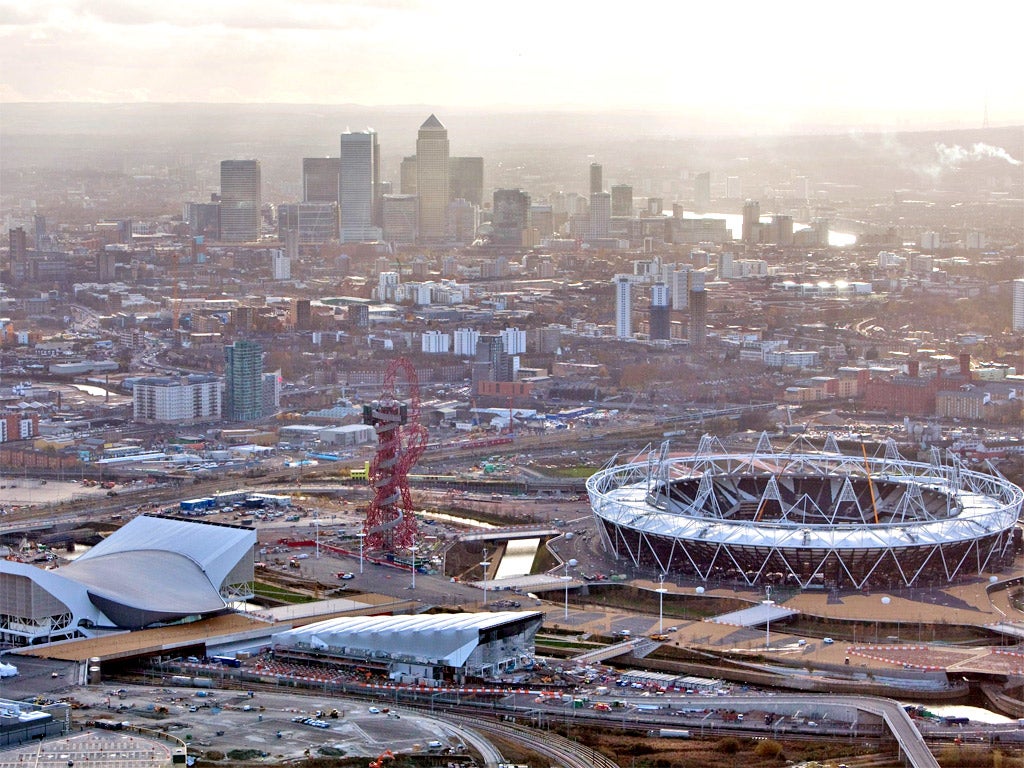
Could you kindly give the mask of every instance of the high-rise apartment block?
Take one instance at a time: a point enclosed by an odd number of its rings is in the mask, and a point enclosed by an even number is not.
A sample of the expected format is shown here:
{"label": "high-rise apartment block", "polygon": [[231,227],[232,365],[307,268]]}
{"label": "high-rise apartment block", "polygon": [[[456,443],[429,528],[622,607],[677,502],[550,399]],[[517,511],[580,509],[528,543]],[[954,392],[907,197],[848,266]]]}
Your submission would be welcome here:
{"label": "high-rise apartment block", "polygon": [[443,242],[446,238],[446,216],[450,193],[449,162],[449,143],[446,128],[432,113],[419,129],[416,145],[416,174],[417,184],[416,193],[419,198],[419,235],[423,242]]}
{"label": "high-rise apartment block", "polygon": [[616,275],[613,281],[615,292],[615,334],[617,338],[632,338],[632,282],[629,275]]}
{"label": "high-rise apartment block", "polygon": [[220,163],[220,240],[228,242],[252,242],[259,239],[261,232],[261,170],[259,160],[225,160]]}
{"label": "high-rise apartment block", "polygon": [[1024,279],[1015,279],[1012,283],[1012,328],[1014,332],[1020,332],[1024,331]]}
{"label": "high-rise apartment block", "polygon": [[244,339],[224,347],[225,361],[225,417],[232,421],[253,421],[261,419],[264,415],[263,350],[259,344]]}
{"label": "high-rise apartment block", "polygon": [[135,421],[155,423],[186,424],[220,420],[222,413],[222,381],[216,377],[200,375],[190,375],[182,378],[162,377],[151,377],[139,379],[133,387],[133,410]]}
{"label": "high-rise apartment block", "polygon": [[669,286],[663,282],[657,282],[651,286],[651,299],[649,313],[649,339],[654,340],[670,340],[670,316],[671,310]]}

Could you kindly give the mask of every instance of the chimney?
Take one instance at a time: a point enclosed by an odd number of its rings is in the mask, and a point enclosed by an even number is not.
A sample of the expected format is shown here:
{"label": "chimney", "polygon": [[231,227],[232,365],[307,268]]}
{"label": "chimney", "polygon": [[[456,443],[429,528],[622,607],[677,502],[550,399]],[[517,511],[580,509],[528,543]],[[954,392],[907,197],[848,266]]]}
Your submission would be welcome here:
{"label": "chimney", "polygon": [[908,374],[910,377],[917,378],[919,375],[920,362],[915,359],[908,361]]}
{"label": "chimney", "polygon": [[968,380],[971,380],[971,357],[970,353],[962,353],[959,355],[960,369],[960,374]]}

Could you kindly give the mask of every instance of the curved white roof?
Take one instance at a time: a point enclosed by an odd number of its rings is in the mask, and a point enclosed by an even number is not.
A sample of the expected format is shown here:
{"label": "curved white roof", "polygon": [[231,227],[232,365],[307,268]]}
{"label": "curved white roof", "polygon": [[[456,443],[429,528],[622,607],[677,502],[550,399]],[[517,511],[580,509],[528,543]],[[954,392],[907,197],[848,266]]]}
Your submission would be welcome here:
{"label": "curved white roof", "polygon": [[414,661],[458,667],[463,665],[479,644],[481,632],[521,622],[541,621],[542,613],[535,611],[514,611],[508,612],[386,616],[348,617],[327,620],[273,635],[273,646],[354,655],[375,655],[392,658],[408,657]]}
{"label": "curved white roof", "polygon": [[[677,504],[650,504],[652,481],[644,476],[650,470],[646,463],[615,466],[595,474],[586,482],[595,516],[615,525],[657,536],[731,546],[839,550],[911,548],[974,540],[1013,527],[1021,510],[1022,491],[1006,481],[966,470],[943,472],[930,465],[916,462],[841,457],[823,454],[788,454],[786,461],[803,469],[816,468],[824,479],[870,466],[874,479],[930,490],[954,499],[949,517],[883,524],[818,523],[773,520],[755,521],[717,517]],[[659,476],[694,477],[703,472],[709,475],[755,473],[763,469],[756,454],[726,454],[669,459],[658,468]],[[775,474],[784,474],[786,467],[780,467]]]}
{"label": "curved white roof", "polygon": [[[207,576],[210,581],[218,590],[238,562],[256,545],[256,533],[250,529],[199,522],[139,515],[109,537],[77,559],[75,563],[85,563],[92,559],[117,554],[150,550],[178,554],[194,562]],[[168,583],[167,588],[174,587]]]}

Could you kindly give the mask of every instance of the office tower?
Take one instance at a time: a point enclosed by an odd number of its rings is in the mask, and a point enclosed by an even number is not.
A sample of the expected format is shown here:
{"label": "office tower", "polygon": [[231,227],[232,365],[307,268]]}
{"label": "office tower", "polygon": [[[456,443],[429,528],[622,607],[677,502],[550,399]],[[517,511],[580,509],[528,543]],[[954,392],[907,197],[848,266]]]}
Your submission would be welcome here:
{"label": "office tower", "polygon": [[760,240],[760,207],[758,201],[748,200],[744,204],[743,208],[742,231],[742,242],[749,244],[757,244]]}
{"label": "office tower", "polygon": [[114,282],[116,278],[117,256],[117,251],[104,249],[96,253],[96,280],[100,283],[107,283]]}
{"label": "office tower", "polygon": [[554,232],[554,213],[551,205],[539,205],[533,204],[530,209],[530,223],[531,227],[537,230],[538,237],[550,237]]}
{"label": "office tower", "polygon": [[231,421],[253,421],[263,417],[263,351],[261,346],[254,342],[241,340],[224,347],[225,361],[225,418]]}
{"label": "office tower", "polygon": [[626,185],[613,185],[610,190],[611,196],[611,215],[614,217],[631,217],[633,214],[633,190],[632,186]]}
{"label": "office tower", "polygon": [[220,240],[228,242],[251,242],[259,239],[261,232],[261,170],[259,160],[225,160],[220,163],[220,186],[221,190],[220,213]]}
{"label": "office tower", "polygon": [[400,166],[400,172],[399,193],[405,195],[417,195],[417,157],[414,155],[403,157]]}
{"label": "office tower", "polygon": [[742,196],[742,186],[740,177],[736,176],[728,176],[726,180],[726,198],[732,200],[739,200]]}
{"label": "office tower", "polygon": [[711,202],[711,179],[710,172],[704,172],[696,175],[694,182],[694,202],[695,210],[700,213],[704,213],[710,208]]}
{"label": "office tower", "polygon": [[34,245],[37,250],[45,250],[47,235],[47,227],[46,216],[39,214],[33,216],[34,226]]}
{"label": "office tower", "polygon": [[603,192],[603,170],[601,164],[595,163],[591,163],[589,170],[589,194],[592,195]]}
{"label": "office tower", "polygon": [[483,180],[483,157],[450,157],[449,162],[450,186],[449,196],[451,200],[464,199],[477,206],[482,206]]}
{"label": "office tower", "polygon": [[446,128],[432,113],[419,129],[416,145],[417,189],[416,193],[419,198],[419,233],[421,241],[430,242],[440,242],[446,240],[446,213],[450,190],[449,167],[449,144]]}
{"label": "office tower", "polygon": [[707,305],[707,295],[702,283],[699,288],[692,288],[689,293],[689,343],[696,348],[704,348],[706,340]]}
{"label": "office tower", "polygon": [[773,215],[771,220],[769,241],[774,243],[779,246],[792,246],[794,239],[794,225],[792,216],[786,215]]}
{"label": "office tower", "polygon": [[649,197],[647,201],[647,215],[658,216],[662,215],[664,208],[664,202],[662,197]]}
{"label": "office tower", "polygon": [[794,196],[799,200],[806,201],[809,197],[809,179],[805,176],[797,176],[794,180]]}
{"label": "office tower", "polygon": [[530,226],[530,195],[520,189],[498,189],[493,192],[492,244],[514,246],[518,247],[522,245],[523,231]]}
{"label": "office tower", "polygon": [[1019,332],[1024,331],[1024,279],[1015,279],[1012,283],[1012,328],[1014,332]]}
{"label": "office tower", "polygon": [[342,243],[380,240],[380,229],[375,224],[379,186],[379,149],[377,135],[373,130],[362,132],[346,132],[340,135],[340,159],[341,165],[339,189],[340,234]]}
{"label": "office tower", "polygon": [[416,195],[402,194],[383,196],[383,238],[386,242],[407,245],[415,243],[418,238],[418,199]]}
{"label": "office tower", "polygon": [[14,282],[25,274],[25,265],[27,258],[27,240],[26,233],[23,227],[18,227],[9,229],[9,259],[11,278]]}
{"label": "office tower", "polygon": [[341,165],[341,157],[316,157],[312,158],[303,158],[302,165],[303,203],[337,203],[339,199],[339,184]]}
{"label": "office tower", "polygon": [[597,239],[607,238],[609,235],[611,215],[611,195],[605,192],[591,193],[590,200],[590,239]]}
{"label": "office tower", "polygon": [[220,204],[216,202],[207,203],[187,202],[183,204],[182,219],[188,225],[190,234],[217,239],[219,235],[220,221]]}
{"label": "office tower", "polygon": [[447,230],[454,243],[465,244],[471,244],[475,239],[480,222],[480,210],[478,206],[461,197],[448,203],[447,216]]}
{"label": "office tower", "polygon": [[290,233],[295,233],[296,243],[322,243],[339,238],[339,221],[338,204],[334,202],[304,203],[282,204],[278,206],[278,237],[286,240]]}
{"label": "office tower", "polygon": [[629,275],[618,275],[612,280],[615,287],[615,334],[617,338],[632,338],[631,295],[631,281]]}
{"label": "office tower", "polygon": [[669,296],[669,286],[662,282],[658,282],[651,286],[651,300],[649,314],[649,339],[654,340],[668,340],[670,336],[670,314],[671,308]]}

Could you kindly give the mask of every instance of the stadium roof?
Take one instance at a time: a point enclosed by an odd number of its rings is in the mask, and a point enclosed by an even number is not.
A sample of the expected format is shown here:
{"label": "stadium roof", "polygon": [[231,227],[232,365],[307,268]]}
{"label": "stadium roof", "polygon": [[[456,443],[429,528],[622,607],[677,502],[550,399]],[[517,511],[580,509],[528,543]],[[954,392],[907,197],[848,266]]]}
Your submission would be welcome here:
{"label": "stadium roof", "polygon": [[[208,578],[215,588],[219,588],[239,560],[255,546],[255,534],[251,529],[167,518],[146,516],[138,516],[65,568],[71,573],[77,573],[82,566],[90,561],[111,556],[149,551],[166,555],[177,555],[193,562]],[[162,585],[164,589],[174,589],[167,579]],[[127,588],[123,574],[120,581],[122,590]],[[103,568],[96,566],[92,572],[97,573]],[[171,564],[164,556],[165,564]]]}
{"label": "stadium roof", "polygon": [[480,643],[481,633],[522,623],[524,627],[532,621],[541,621],[543,614],[537,611],[505,612],[445,614],[400,616],[345,617],[323,621],[274,635],[272,641],[275,647],[307,648],[316,651],[341,655],[373,653],[390,658],[409,657],[419,662],[461,667]]}

